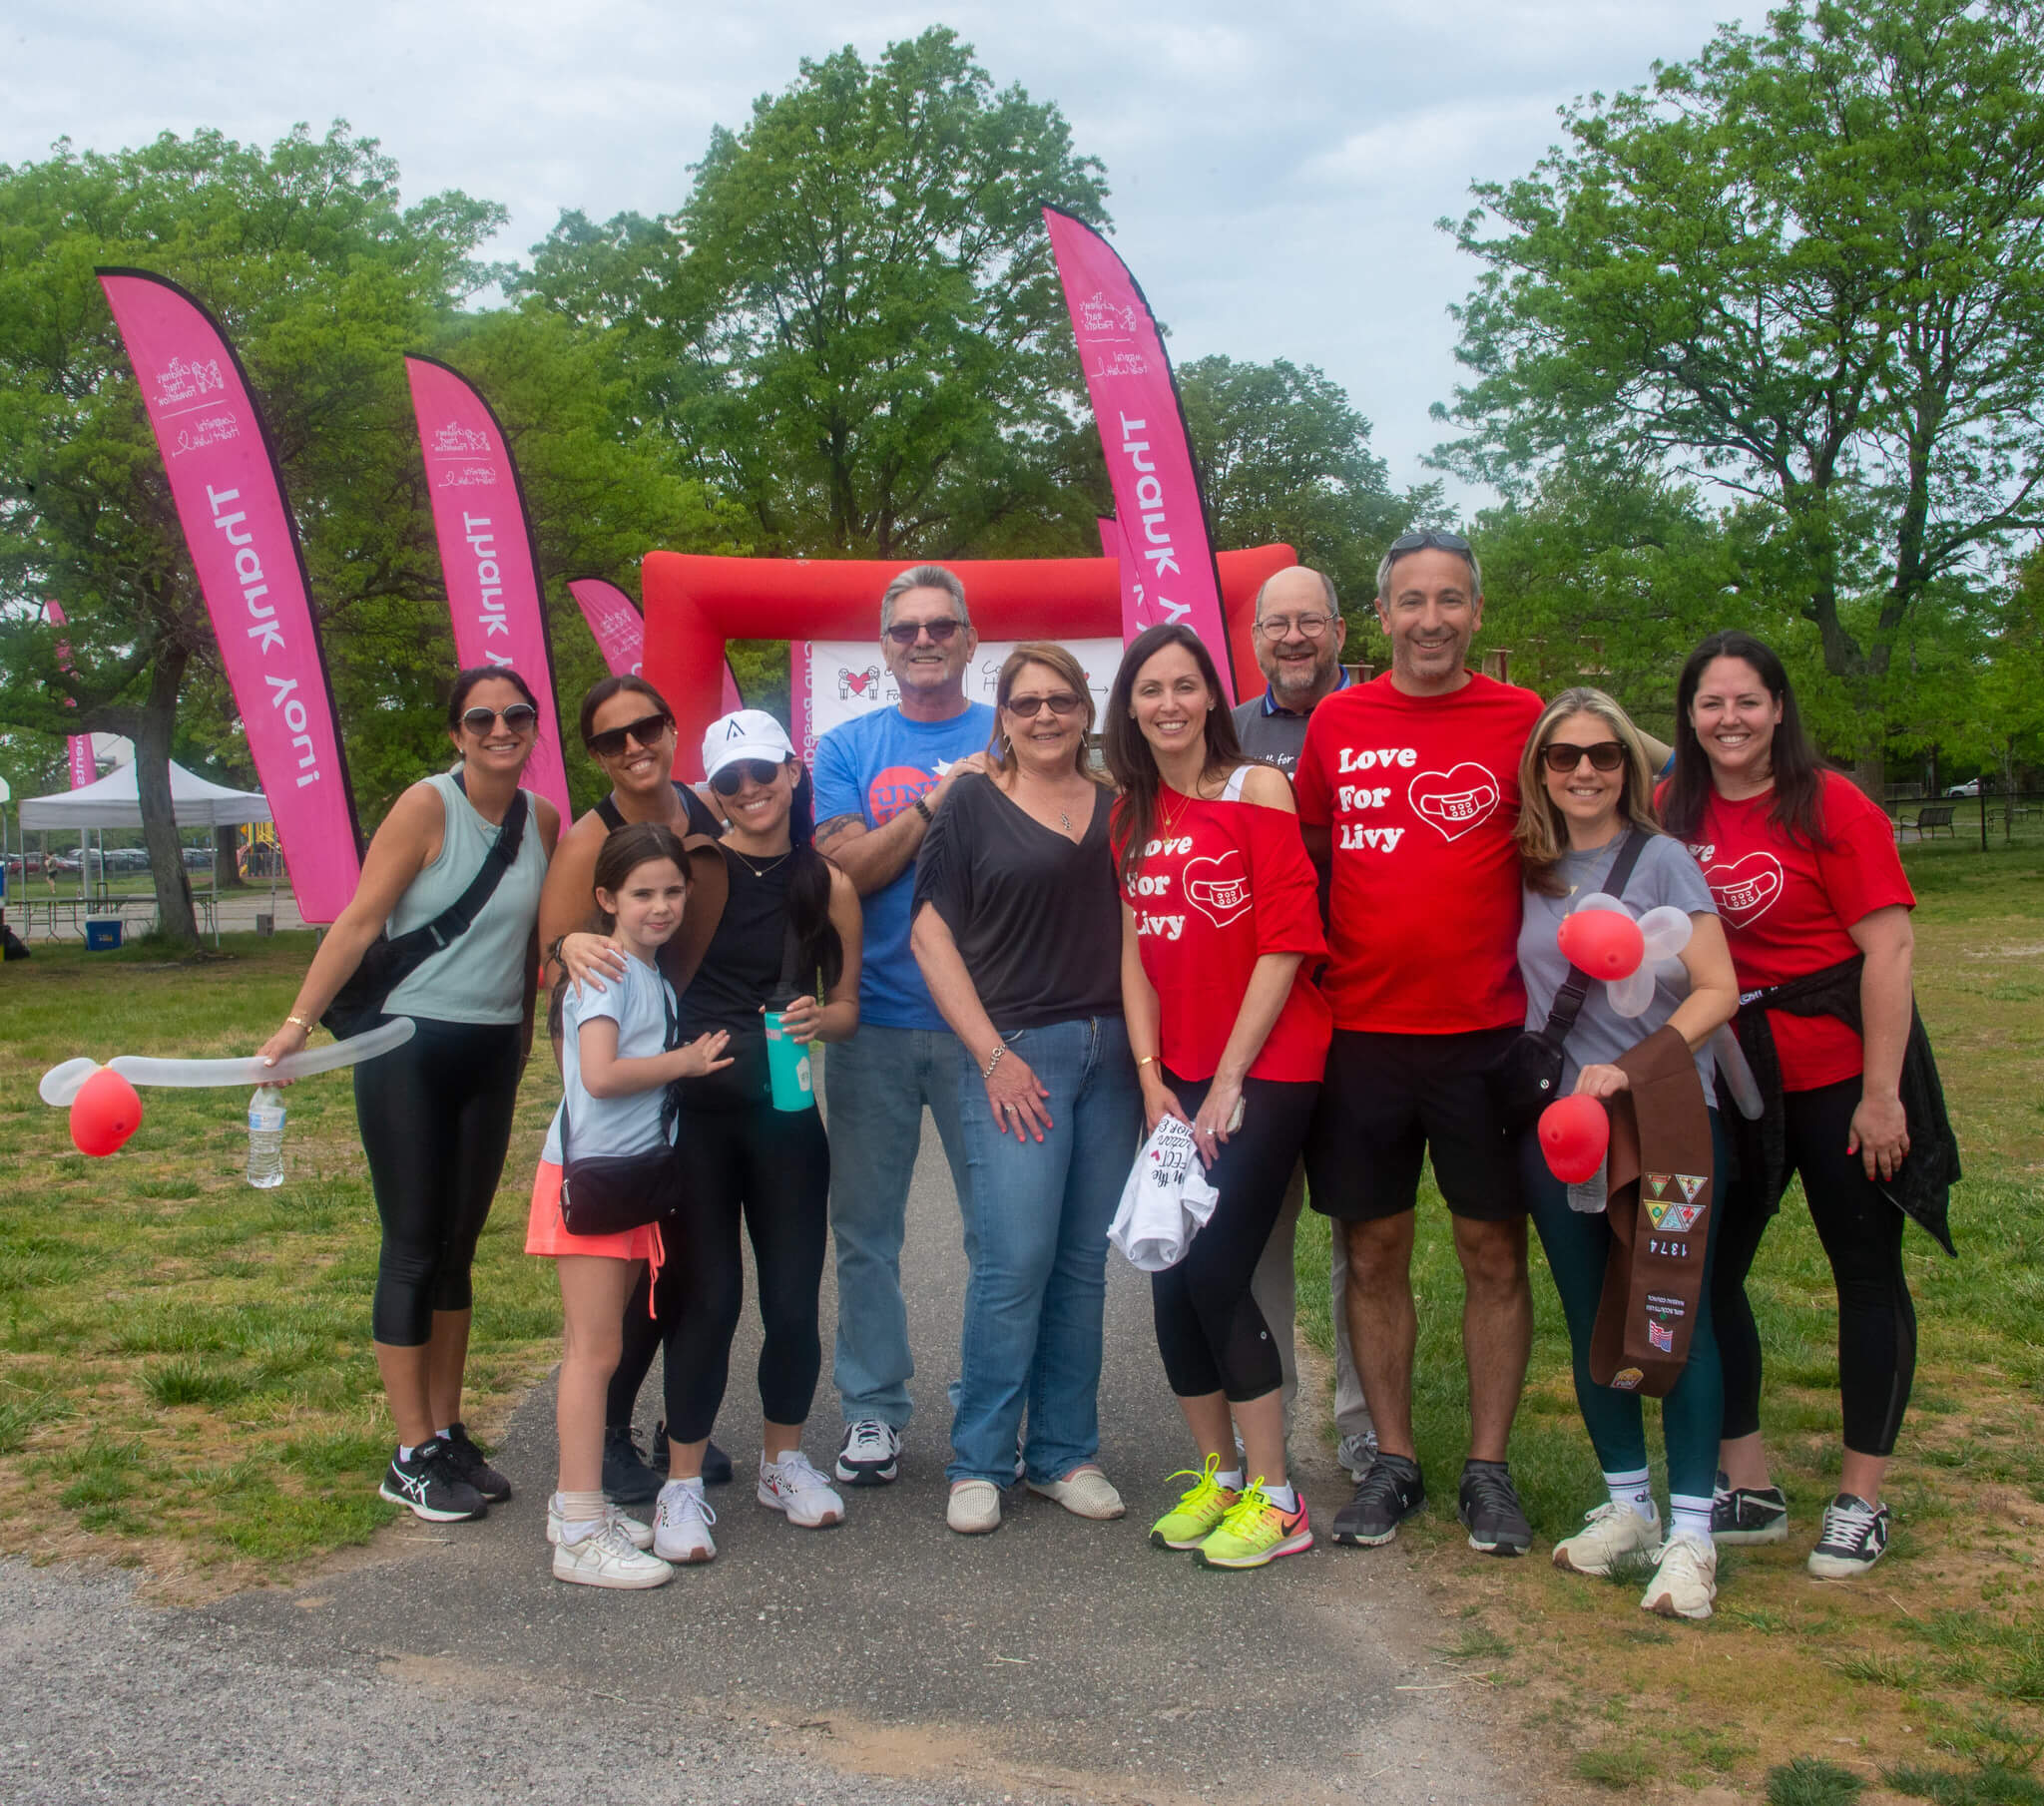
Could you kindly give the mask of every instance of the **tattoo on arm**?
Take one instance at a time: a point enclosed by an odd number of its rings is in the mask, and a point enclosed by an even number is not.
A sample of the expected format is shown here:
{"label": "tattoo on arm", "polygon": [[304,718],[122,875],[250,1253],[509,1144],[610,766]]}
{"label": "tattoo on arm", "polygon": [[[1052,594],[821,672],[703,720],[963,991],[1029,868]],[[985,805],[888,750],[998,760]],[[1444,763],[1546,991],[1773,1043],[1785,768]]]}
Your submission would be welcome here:
{"label": "tattoo on arm", "polygon": [[816,826],[812,839],[819,849],[825,847],[828,842],[853,829],[861,829],[865,826],[861,815],[847,812],[830,817]]}

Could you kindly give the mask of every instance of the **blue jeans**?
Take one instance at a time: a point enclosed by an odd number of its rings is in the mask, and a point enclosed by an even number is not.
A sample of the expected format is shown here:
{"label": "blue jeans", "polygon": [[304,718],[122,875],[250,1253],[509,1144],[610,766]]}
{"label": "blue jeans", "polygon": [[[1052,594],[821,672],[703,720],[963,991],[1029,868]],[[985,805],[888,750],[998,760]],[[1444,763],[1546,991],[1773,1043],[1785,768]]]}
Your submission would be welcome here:
{"label": "blue jeans", "polygon": [[1041,1143],[999,1131],[977,1066],[962,1048],[957,1051],[960,1111],[971,1183],[964,1190],[969,1275],[961,1340],[960,1376],[949,1391],[953,1408],[951,1480],[977,1479],[1010,1485],[1025,1405],[1029,1428],[1024,1454],[1028,1478],[1043,1485],[1095,1460],[1099,1449],[1097,1394],[1103,1354],[1106,1236],[1140,1140],[1142,1103],[1125,1027],[1120,1017],[1100,1017],[1014,1032],[1003,1038],[1047,1090],[1051,1127]]}
{"label": "blue jeans", "polygon": [[914,1371],[899,1273],[908,1189],[920,1147],[924,1105],[933,1116],[961,1204],[968,1184],[958,1109],[957,1043],[950,1031],[864,1026],[848,1041],[828,1048],[823,1064],[831,1160],[829,1215],[836,1256],[837,1320],[833,1374],[845,1424],[875,1418],[901,1431],[913,1412],[907,1385]]}

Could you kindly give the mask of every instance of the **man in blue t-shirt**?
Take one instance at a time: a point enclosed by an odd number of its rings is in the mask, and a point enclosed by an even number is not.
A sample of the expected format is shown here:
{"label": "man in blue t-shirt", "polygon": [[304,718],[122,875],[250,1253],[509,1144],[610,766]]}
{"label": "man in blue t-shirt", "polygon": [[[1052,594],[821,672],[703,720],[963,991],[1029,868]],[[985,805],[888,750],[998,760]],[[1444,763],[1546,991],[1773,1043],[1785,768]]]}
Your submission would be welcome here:
{"label": "man in blue t-shirt", "polygon": [[830,1050],[823,1068],[831,1146],[830,1218],[836,1257],[838,1319],[833,1372],[845,1428],[834,1474],[847,1485],[878,1485],[896,1478],[900,1436],[912,1412],[906,1384],[913,1371],[899,1271],[907,1195],[927,1105],[960,1192],[968,1181],[960,1131],[955,1041],[934,1005],[908,944],[916,854],[957,774],[984,769],[995,716],[987,704],[967,702],[962,685],[977,645],[960,579],[939,565],[905,569],[889,583],[880,603],[881,654],[899,688],[900,703],[856,717],[820,737],[813,762],[817,846],[852,878],[864,910],[859,1032]]}

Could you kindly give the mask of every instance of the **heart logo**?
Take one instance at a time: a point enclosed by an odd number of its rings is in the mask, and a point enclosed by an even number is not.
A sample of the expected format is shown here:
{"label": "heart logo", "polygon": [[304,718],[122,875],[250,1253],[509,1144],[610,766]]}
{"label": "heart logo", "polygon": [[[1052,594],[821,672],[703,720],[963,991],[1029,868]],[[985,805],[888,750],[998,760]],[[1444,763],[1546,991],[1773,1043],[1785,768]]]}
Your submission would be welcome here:
{"label": "heart logo", "polygon": [[1761,917],[1781,894],[1785,880],[1780,858],[1768,851],[1756,851],[1735,862],[1710,866],[1705,871],[1706,880],[1722,915],[1737,927],[1744,927]]}
{"label": "heart logo", "polygon": [[1185,863],[1183,878],[1187,897],[1217,928],[1226,927],[1250,908],[1252,900],[1248,876],[1242,871],[1240,850],[1230,849],[1219,856],[1194,858]]}
{"label": "heart logo", "polygon": [[1447,772],[1425,771],[1415,774],[1408,787],[1408,801],[1415,812],[1450,841],[1459,838],[1493,815],[1501,799],[1500,785],[1488,768],[1472,761],[1463,761]]}

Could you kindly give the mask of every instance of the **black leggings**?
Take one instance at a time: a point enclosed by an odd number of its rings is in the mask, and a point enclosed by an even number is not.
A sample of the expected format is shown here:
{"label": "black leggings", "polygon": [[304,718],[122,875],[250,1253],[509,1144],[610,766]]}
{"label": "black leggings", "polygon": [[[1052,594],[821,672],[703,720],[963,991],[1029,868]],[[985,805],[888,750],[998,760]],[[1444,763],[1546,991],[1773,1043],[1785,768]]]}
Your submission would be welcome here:
{"label": "black leggings", "polygon": [[396,1049],[352,1068],[357,1117],[383,1233],[372,1313],[372,1338],[389,1347],[419,1347],[429,1341],[433,1314],[471,1308],[471,1264],[505,1161],[522,1065],[522,1029],[518,1023],[477,1025],[417,1019],[414,1037]]}
{"label": "black leggings", "polygon": [[[1832,1268],[1838,1300],[1837,1347],[1845,1449],[1882,1458],[1892,1453],[1912,1385],[1916,1348],[1915,1318],[1900,1253],[1905,1221],[1902,1211],[1867,1180],[1860,1156],[1844,1152],[1863,1083],[1856,1077],[1830,1086],[1785,1095],[1788,1169],[1800,1175],[1811,1218]],[[1730,1441],[1759,1432],[1763,1349],[1744,1284],[1770,1220],[1766,1212],[1734,1208],[1720,1223],[1712,1296],[1725,1388],[1724,1436]],[[1742,1187],[1732,1193],[1736,1203],[1747,1196]]]}
{"label": "black leggings", "polygon": [[[1223,1391],[1231,1402],[1249,1402],[1278,1390],[1283,1382],[1279,1353],[1250,1288],[1300,1153],[1320,1090],[1318,1083],[1252,1080],[1245,1081],[1243,1126],[1224,1143],[1206,1176],[1221,1194],[1213,1212],[1178,1265],[1152,1275],[1154,1321],[1169,1384],[1179,1398],[1197,1398]],[[1166,1069],[1164,1079],[1189,1117],[1196,1116],[1213,1082],[1181,1080]]]}
{"label": "black leggings", "polygon": [[709,1437],[727,1386],[730,1352],[743,1304],[743,1264],[739,1238],[741,1214],[752,1243],[759,1279],[764,1339],[757,1372],[764,1416],[769,1423],[801,1424],[809,1412],[821,1365],[817,1304],[827,1240],[828,1144],[817,1111],[784,1113],[765,1103],[748,1109],[683,1111],[677,1139],[687,1170],[683,1207],[666,1237],[672,1297],[661,1299],[668,1435],[676,1442],[692,1443]]}

